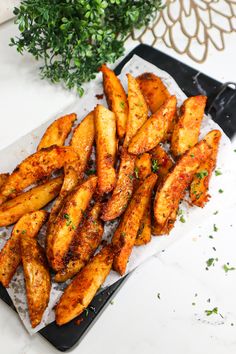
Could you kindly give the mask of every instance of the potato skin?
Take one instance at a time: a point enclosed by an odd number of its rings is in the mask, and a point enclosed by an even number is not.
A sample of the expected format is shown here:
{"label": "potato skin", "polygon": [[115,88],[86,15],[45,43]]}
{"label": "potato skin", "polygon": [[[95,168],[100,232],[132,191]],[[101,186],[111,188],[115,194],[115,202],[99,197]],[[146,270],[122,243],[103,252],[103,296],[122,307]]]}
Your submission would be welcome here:
{"label": "potato skin", "polygon": [[6,202],[0,206],[0,227],[9,225],[14,223],[21,218],[24,214],[36,211],[42,208],[55,198],[58,194],[60,190],[62,184],[63,178],[59,177],[53,179],[26,192],[21,194],[15,198],[10,200]]}
{"label": "potato skin", "polygon": [[164,148],[159,145],[157,145],[154,149],[150,151],[150,152],[152,156],[152,161],[156,160],[158,167],[157,173],[160,178],[160,180],[164,178],[169,172],[172,167],[173,167],[174,163],[171,158],[168,154],[164,149]]}
{"label": "potato skin", "polygon": [[0,176],[0,189],[6,181],[9,176],[9,174],[7,173],[1,173]]}
{"label": "potato skin", "polygon": [[126,128],[128,115],[128,106],[127,97],[123,87],[119,79],[111,69],[109,69],[105,64],[101,66],[100,70],[103,74],[103,85],[105,94],[109,109],[115,113],[116,117],[117,132],[120,139],[123,138],[126,132]]}
{"label": "potato skin", "polygon": [[40,229],[45,222],[47,218],[48,213],[42,209],[38,211],[26,214],[17,222],[12,231],[11,236],[6,242],[0,253],[0,281],[4,287],[8,287],[9,284],[15,272],[21,261],[20,244],[20,239],[26,234],[30,237],[36,237]]}
{"label": "potato skin", "polygon": [[149,176],[145,180],[135,193],[130,203],[123,216],[119,226],[113,236],[112,242],[116,250],[113,265],[114,270],[118,272],[121,276],[125,273],[128,260],[135,242],[139,228],[141,219],[150,201],[151,194],[157,179],[157,177],[154,173]]}
{"label": "potato skin", "polygon": [[[205,204],[209,199],[208,191],[209,187],[210,180],[213,170],[215,169],[219,145],[222,133],[218,130],[215,130],[215,134],[209,136],[205,139],[208,145],[212,147],[212,152],[208,159],[201,164],[195,174],[192,182],[190,188],[190,196],[191,202],[195,205],[203,208]],[[204,171],[206,175],[202,176],[200,173]]]}
{"label": "potato skin", "polygon": [[198,138],[199,136],[201,123],[204,115],[204,111],[206,103],[207,97],[205,96],[194,96],[185,100],[181,108],[181,114],[174,128],[171,141],[171,150],[176,157],[181,155],[198,142]]}
{"label": "potato skin", "polygon": [[31,324],[33,328],[37,326],[41,321],[44,312],[48,304],[49,300],[51,285],[49,270],[47,264],[45,255],[42,247],[38,244],[37,240],[27,235],[22,237],[20,243],[25,282],[27,298],[28,307]]}
{"label": "potato skin", "polygon": [[115,114],[103,106],[98,104],[95,109],[95,126],[96,148],[96,162],[97,166],[98,186],[98,191],[100,195],[101,195],[111,192],[115,186],[116,182],[116,172],[114,167],[115,163],[117,150],[116,129],[116,123]]}
{"label": "potato skin", "polygon": [[176,115],[176,105],[177,101],[175,96],[171,96],[160,108],[160,109],[153,114],[143,125],[132,139],[129,146],[128,151],[133,154],[137,155],[148,151],[152,149],[166,137],[169,127]]}
{"label": "potato skin", "polygon": [[60,299],[58,304],[56,308],[56,324],[61,325],[67,323],[82,313],[85,308],[89,305],[95,295],[97,291],[104,282],[111,269],[113,260],[113,250],[111,246],[105,246],[76,276],[69,285]]}
{"label": "potato skin", "polygon": [[53,145],[62,146],[63,146],[65,141],[71,130],[73,124],[77,117],[75,113],[72,113],[59,118],[52,123],[46,130],[37,148],[37,152],[38,151],[44,148],[47,148]]}
{"label": "potato skin", "polygon": [[153,114],[157,111],[170,96],[170,94],[160,78],[155,75],[156,74],[150,73],[144,73],[139,76],[136,79],[149,108]]}

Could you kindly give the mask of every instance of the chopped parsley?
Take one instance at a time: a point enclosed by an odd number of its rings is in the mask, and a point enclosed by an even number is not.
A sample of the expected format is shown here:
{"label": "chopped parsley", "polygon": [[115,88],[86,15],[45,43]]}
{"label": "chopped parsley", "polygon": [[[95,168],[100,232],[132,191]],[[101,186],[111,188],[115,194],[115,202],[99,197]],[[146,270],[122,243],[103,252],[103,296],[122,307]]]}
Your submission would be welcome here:
{"label": "chopped parsley", "polygon": [[218,314],[218,307],[216,307],[211,310],[205,310],[206,315],[209,316],[213,314]]}
{"label": "chopped parsley", "polygon": [[26,230],[22,230],[21,233],[22,234],[26,234]]}
{"label": "chopped parsley", "polygon": [[125,105],[125,104],[122,100],[120,103],[120,106],[123,110]]}
{"label": "chopped parsley", "polygon": [[178,213],[179,216],[183,214],[183,210],[181,208],[180,210],[179,208]]}
{"label": "chopped parsley", "polygon": [[214,258],[210,258],[206,261],[207,267],[211,267],[210,266],[214,265],[215,258],[214,260]]}
{"label": "chopped parsley", "polygon": [[86,171],[86,173],[88,176],[91,175],[96,174],[96,170],[95,169],[91,169],[91,170]]}
{"label": "chopped parsley", "polygon": [[85,312],[85,316],[87,317],[89,313],[89,310],[87,308],[83,311]]}
{"label": "chopped parsley", "polygon": [[218,211],[215,211],[213,214],[213,215],[217,215],[218,213]]}
{"label": "chopped parsley", "polygon": [[66,225],[67,226],[69,227],[70,225],[73,230],[77,229],[76,228],[71,219],[70,215],[66,213],[62,216],[65,217],[63,218],[67,220]]}
{"label": "chopped parsley", "polygon": [[136,166],[134,170],[134,171],[136,179],[139,179],[139,170]]}
{"label": "chopped parsley", "polygon": [[221,189],[218,190],[219,193],[223,193],[224,191]]}
{"label": "chopped parsley", "polygon": [[110,302],[111,305],[114,305],[114,301],[112,299]]}
{"label": "chopped parsley", "polygon": [[208,236],[210,237],[208,238],[213,239],[213,236],[211,235]]}
{"label": "chopped parsley", "polygon": [[235,270],[235,267],[229,267],[226,263],[225,265],[224,263],[223,268],[226,274],[227,273],[229,272],[227,271],[231,271]]}
{"label": "chopped parsley", "polygon": [[158,299],[162,299],[160,297],[160,293],[158,293],[157,296]]}
{"label": "chopped parsley", "polygon": [[207,170],[203,170],[197,173],[196,174],[197,178],[202,179],[207,176],[208,176],[208,171]]}
{"label": "chopped parsley", "polygon": [[157,172],[159,168],[158,164],[158,160],[156,159],[152,159],[152,172],[155,173]]}
{"label": "chopped parsley", "polygon": [[190,157],[193,158],[194,158],[194,154],[190,154]]}
{"label": "chopped parsley", "polygon": [[185,223],[186,222],[183,216],[182,214],[179,220],[181,221],[179,222]]}
{"label": "chopped parsley", "polygon": [[222,173],[220,170],[215,170],[215,176],[219,176],[223,174]]}
{"label": "chopped parsley", "polygon": [[133,174],[130,174],[129,177],[130,180],[133,180],[134,178]]}
{"label": "chopped parsley", "polygon": [[217,228],[216,224],[214,224],[213,227],[214,232],[217,232],[218,230],[218,226]]}
{"label": "chopped parsley", "polygon": [[192,306],[195,306],[197,304],[194,302],[192,302]]}

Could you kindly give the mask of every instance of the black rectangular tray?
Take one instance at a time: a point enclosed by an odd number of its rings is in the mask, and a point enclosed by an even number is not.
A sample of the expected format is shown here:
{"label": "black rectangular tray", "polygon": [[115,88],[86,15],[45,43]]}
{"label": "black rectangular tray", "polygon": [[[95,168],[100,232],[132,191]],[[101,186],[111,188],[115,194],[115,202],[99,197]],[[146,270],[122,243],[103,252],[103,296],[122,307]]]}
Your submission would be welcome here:
{"label": "black rectangular tray", "polygon": [[[208,96],[208,100],[207,109],[214,119],[231,139],[236,132],[236,99],[235,90],[227,84],[223,84],[203,74],[173,58],[149,46],[143,44],[138,46],[119,64],[115,70],[116,74],[120,73],[123,67],[131,58],[135,54],[152,63],[161,69],[166,71],[173,77],[184,92],[188,96],[203,94]],[[56,348],[61,351],[66,351],[72,348],[86,333],[100,315],[102,311],[109,303],[115,294],[127,277],[126,276],[96,296],[93,300],[88,310],[83,313],[75,320],[61,327],[57,326],[55,321],[38,332],[45,338]],[[14,306],[4,287],[0,284],[0,298],[14,309]],[[78,318],[82,320],[78,326]]]}

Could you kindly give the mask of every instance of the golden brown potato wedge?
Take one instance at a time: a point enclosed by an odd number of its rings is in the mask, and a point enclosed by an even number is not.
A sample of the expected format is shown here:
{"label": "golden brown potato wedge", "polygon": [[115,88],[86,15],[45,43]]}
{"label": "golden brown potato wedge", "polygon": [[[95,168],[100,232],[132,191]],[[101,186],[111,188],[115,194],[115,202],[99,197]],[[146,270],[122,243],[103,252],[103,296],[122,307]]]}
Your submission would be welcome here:
{"label": "golden brown potato wedge", "polygon": [[124,142],[124,147],[128,147],[132,138],[146,121],[148,117],[148,108],[144,98],[137,82],[135,78],[131,74],[127,74],[128,82],[128,100],[129,110],[128,117],[127,121],[126,134]]}
{"label": "golden brown potato wedge", "polygon": [[61,147],[53,146],[48,148],[41,150],[31,155],[21,162],[7,179],[6,183],[2,187],[0,191],[0,204],[1,204],[10,197],[12,198],[16,196],[16,194],[20,192],[25,188],[38,181],[44,177],[50,175],[54,170],[62,168],[65,164],[70,162],[76,160],[77,155],[72,147]]}
{"label": "golden brown potato wedge", "polygon": [[[135,241],[135,246],[139,246],[144,245],[150,242],[151,240],[151,209],[149,204],[146,209],[140,222],[140,224],[139,228]],[[149,202],[150,203],[151,201],[151,197]]]}
{"label": "golden brown potato wedge", "polygon": [[71,130],[73,124],[76,119],[76,115],[77,114],[73,113],[64,116],[54,121],[46,130],[37,148],[37,152],[38,151],[44,148],[47,148],[53,145],[62,146],[63,146],[65,141]]}
{"label": "golden brown potato wedge", "polygon": [[0,226],[7,226],[14,223],[21,218],[24,214],[36,211],[42,208],[55,198],[58,194],[60,190],[62,184],[63,178],[59,177],[49,181],[46,183],[34,188],[6,202],[0,206]]}
{"label": "golden brown potato wedge", "polygon": [[98,186],[98,191],[100,195],[112,191],[115,186],[116,182],[116,172],[114,167],[116,156],[117,149],[116,130],[116,123],[115,114],[103,106],[98,104],[95,109],[95,125],[96,147],[96,162],[97,166]]}
{"label": "golden brown potato wedge", "polygon": [[127,97],[123,87],[119,79],[112,70],[107,67],[106,65],[102,65],[100,70],[103,74],[103,82],[104,90],[109,108],[109,109],[115,113],[116,117],[117,132],[120,139],[123,138],[126,132],[126,128],[128,113],[128,106]]}
{"label": "golden brown potato wedge", "polygon": [[87,180],[81,184],[75,189],[71,193],[67,198],[66,201],[52,225],[49,229],[49,232],[47,236],[47,243],[46,248],[47,252],[47,256],[50,264],[55,271],[61,271],[65,266],[65,258],[68,252],[71,243],[75,235],[75,231],[79,225],[83,217],[84,212],[87,208],[95,190],[97,183],[97,176],[92,176]]}
{"label": "golden brown potato wedge", "polygon": [[177,101],[175,96],[171,96],[161,107],[161,108],[152,115],[143,125],[132,139],[129,146],[128,151],[133,154],[137,155],[143,153],[152,149],[165,138],[170,124],[176,115],[176,105]]}
{"label": "golden brown potato wedge", "polygon": [[206,135],[206,137],[185,153],[180,159],[171,172],[167,175],[162,184],[157,191],[154,203],[154,214],[156,225],[159,229],[165,228],[167,234],[171,230],[174,224],[180,200],[183,198],[186,189],[189,185],[200,164],[208,158],[212,152],[212,148],[208,145],[206,140],[212,135],[215,134],[215,130]]}
{"label": "golden brown potato wedge", "polygon": [[36,237],[40,229],[45,222],[47,218],[47,212],[43,210],[38,211],[26,214],[17,222],[12,231],[11,236],[6,242],[3,248],[0,253],[0,282],[7,288],[15,272],[21,261],[20,244],[20,238],[27,234],[30,237]]}
{"label": "golden brown potato wedge", "polygon": [[113,237],[112,242],[116,249],[115,257],[114,258],[113,267],[118,273],[122,275],[125,273],[128,260],[133,248],[140,224],[140,221],[150,201],[151,194],[157,179],[157,175],[151,174],[142,184],[138,189],[134,195],[122,218],[121,222]]}
{"label": "golden brown potato wedge", "polygon": [[63,282],[71,278],[80,271],[82,267],[86,264],[101,243],[104,229],[103,224],[100,218],[101,207],[101,203],[97,202],[92,209],[88,215],[88,216],[76,235],[74,240],[70,248],[69,252],[72,256],[70,257],[68,262],[63,270],[57,273],[54,278],[56,282]]}
{"label": "golden brown potato wedge", "polygon": [[0,176],[0,188],[1,188],[3,184],[4,184],[9,176],[9,174],[7,173],[1,173]]}
{"label": "golden brown potato wedge", "polygon": [[84,309],[88,306],[96,294],[98,290],[104,282],[110,271],[112,266],[113,258],[113,251],[111,246],[106,246],[88,263],[72,281],[66,289],[59,302],[56,308],[56,322],[58,325],[62,325],[70,321],[82,313]]}
{"label": "golden brown potato wedge", "polygon": [[152,156],[152,160],[153,172],[156,172],[161,179],[163,179],[169,172],[172,167],[173,167],[174,163],[171,158],[168,154],[164,149],[164,148],[159,145],[158,145],[150,152]]}
{"label": "golden brown potato wedge", "polygon": [[191,202],[195,205],[200,207],[204,207],[205,203],[209,200],[209,196],[208,192],[210,179],[211,178],[212,172],[215,168],[216,164],[218,149],[221,137],[221,132],[218,130],[216,130],[215,133],[205,138],[208,145],[212,147],[212,152],[210,156],[201,164],[195,174],[192,182],[190,188],[190,196]]}
{"label": "golden brown potato wedge", "polygon": [[136,79],[138,83],[144,97],[152,113],[155,113],[170,96],[170,94],[160,78],[155,75],[156,74],[150,73],[144,73],[139,76]]}
{"label": "golden brown potato wedge", "polygon": [[204,115],[204,111],[206,103],[207,97],[205,96],[194,96],[185,100],[181,108],[181,114],[178,121],[175,126],[173,132],[171,142],[171,150],[176,157],[181,155],[198,142],[198,138],[199,136],[201,123]]}
{"label": "golden brown potato wedge", "polygon": [[49,270],[47,265],[46,258],[44,252],[42,248],[38,243],[36,239],[31,237],[25,234],[20,241],[21,252],[24,274],[28,307],[30,320],[33,328],[37,326],[41,321],[44,312],[48,304],[50,295],[51,284]]}

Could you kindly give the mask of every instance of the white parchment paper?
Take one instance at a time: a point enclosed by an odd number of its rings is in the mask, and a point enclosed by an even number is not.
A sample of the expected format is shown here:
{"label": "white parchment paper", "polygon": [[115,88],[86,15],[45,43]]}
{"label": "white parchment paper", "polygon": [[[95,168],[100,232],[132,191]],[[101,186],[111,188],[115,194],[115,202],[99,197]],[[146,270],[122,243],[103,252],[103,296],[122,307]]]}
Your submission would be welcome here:
{"label": "white parchment paper", "polygon": [[[161,252],[197,225],[204,224],[203,228],[208,226],[206,220],[217,210],[235,208],[236,192],[236,167],[232,162],[235,158],[231,143],[227,136],[223,132],[218,156],[217,167],[222,173],[218,178],[213,174],[210,186],[210,193],[212,197],[204,209],[193,207],[189,207],[186,202],[182,202],[181,208],[184,212],[185,224],[177,220],[174,228],[169,236],[153,237],[150,243],[141,247],[134,247],[133,251],[128,264],[127,273],[133,270],[147,259],[152,256]],[[67,113],[76,112],[78,116],[78,122],[99,103],[106,105],[105,99],[97,99],[95,95],[103,93],[101,73],[99,77],[89,85],[83,97],[78,99],[75,103],[58,114],[50,120],[0,152],[0,171],[5,172],[12,171],[19,162],[35,151],[38,143],[45,130],[54,119]],[[16,308],[23,323],[30,334],[37,332],[55,319],[53,308],[59,299],[66,284],[62,284],[52,283],[50,302],[44,314],[41,324],[34,329],[31,328],[28,314],[22,267],[19,267],[7,290]],[[179,107],[186,97],[174,80],[169,74],[159,69],[155,66],[135,55],[124,67],[120,76],[121,82],[127,91],[127,82],[126,75],[128,72],[136,76],[144,72],[152,72],[159,76],[167,87],[170,93],[176,95]],[[207,116],[203,120],[201,131],[201,138],[208,132],[213,129],[222,129]],[[1,249],[11,232],[12,227],[0,228],[0,247]],[[116,222],[108,222],[105,228],[104,239],[110,239],[116,226]],[[121,278],[119,275],[112,270],[103,287],[109,286]],[[43,238],[45,234],[45,226],[41,231],[39,238]],[[223,189],[225,193],[219,193],[219,189]],[[231,221],[225,220],[226,224]]]}

